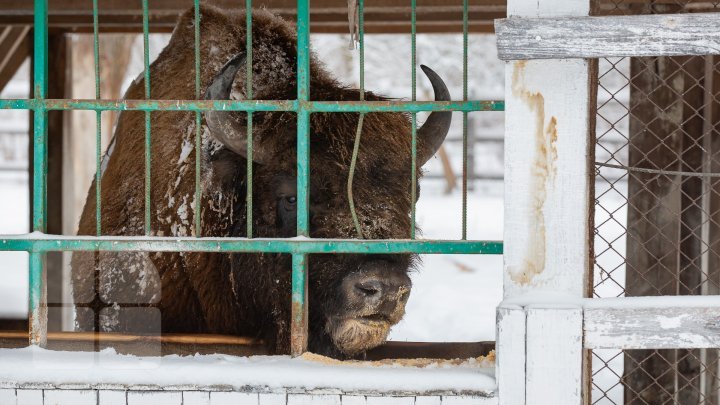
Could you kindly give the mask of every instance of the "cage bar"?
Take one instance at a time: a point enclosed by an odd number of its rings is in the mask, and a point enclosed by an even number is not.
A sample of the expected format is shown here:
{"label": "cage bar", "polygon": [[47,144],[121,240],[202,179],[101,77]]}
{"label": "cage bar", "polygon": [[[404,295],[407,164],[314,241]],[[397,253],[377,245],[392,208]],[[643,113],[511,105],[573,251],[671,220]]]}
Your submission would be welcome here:
{"label": "cage bar", "polygon": [[[201,113],[198,111],[195,112],[195,194],[194,215],[195,237],[201,237],[201,194],[200,190],[201,168]],[[199,8],[200,4],[200,0],[194,0],[194,23],[195,21],[194,41],[195,55],[194,53],[195,71],[195,99],[199,100],[201,96],[200,61],[200,13]]]}
{"label": "cage bar", "polygon": [[[47,111],[42,103],[35,103],[33,122],[33,228],[34,232],[45,232],[46,228],[47,174]],[[44,281],[45,257],[44,252],[30,251],[29,270],[29,340],[31,345],[45,346],[47,338],[47,313],[44,307],[44,299],[47,293]],[[34,31],[34,73],[33,84],[35,100],[43,100],[47,93],[48,68],[47,63],[47,43],[48,39],[47,24],[47,0],[35,0]]]}
{"label": "cage bar", "polygon": [[[309,197],[309,181],[310,169],[309,163],[310,144],[310,113],[303,104],[309,100],[310,88],[309,16],[309,0],[298,0],[297,7],[297,98],[299,105],[297,113],[297,235],[309,237],[308,209]],[[291,355],[298,356],[307,350],[307,303],[306,299],[307,283],[307,256],[293,254],[292,281]]]}
{"label": "cage bar", "polygon": [[[145,234],[150,236],[151,228],[151,154],[151,111],[146,109],[145,114],[145,204],[144,208],[145,214]],[[142,0],[143,28],[144,77],[145,97],[148,101],[151,96],[150,76],[149,65],[149,41],[148,0]]]}
{"label": "cage bar", "polygon": [[[356,131],[347,184],[347,194],[350,212],[357,235],[359,239],[363,239],[362,229],[360,225],[355,207],[353,193],[353,180],[358,156],[364,118],[364,113],[359,113],[358,122]],[[364,74],[364,1],[358,0],[358,24],[359,60],[360,69],[359,70],[359,83],[360,87],[359,95],[360,101],[364,101],[365,97]]]}
{"label": "cage bar", "polygon": [[[95,192],[96,206],[96,236],[101,236],[101,203],[101,154],[102,145],[101,141],[102,111],[97,109],[96,114],[96,149],[95,151],[96,157]],[[93,0],[93,53],[95,76],[95,97],[97,101],[101,98],[100,81],[99,43],[98,0]]]}
{"label": "cage bar", "polygon": [[[410,238],[415,240],[416,228],[416,212],[417,180],[416,176],[417,158],[417,116],[414,111],[411,115],[411,229]],[[411,0],[411,72],[412,102],[416,102],[416,0]]]}
{"label": "cage bar", "polygon": [[[461,240],[467,240],[467,189],[468,167],[468,112],[462,111],[462,159],[463,163],[462,174],[462,231]],[[468,100],[468,46],[468,0],[463,0],[463,90],[463,102]]]}
{"label": "cage bar", "polygon": [[[247,173],[246,208],[247,228],[246,233],[248,238],[252,238],[253,232],[253,138],[253,133],[252,129],[253,123],[253,116],[252,111],[247,111],[247,155],[246,159],[247,165],[246,171]],[[252,45],[252,0],[246,0],[246,95],[246,99],[253,100],[252,78],[253,74],[252,67],[253,54]]]}
{"label": "cage bar", "polygon": [[302,109],[308,112],[401,112],[415,113],[425,111],[465,111],[469,112],[482,111],[504,111],[504,101],[498,100],[440,101],[417,101],[413,102],[399,101],[345,101],[341,103],[334,101],[310,101],[300,102],[296,100],[204,100],[200,101],[186,100],[133,100],[119,99],[113,100],[57,99],[34,100],[20,99],[5,99],[0,101],[0,109],[29,109],[44,108],[48,110],[156,111],[207,111],[212,110],[235,111],[292,111],[296,112]]}
{"label": "cage bar", "polygon": [[389,254],[393,253],[450,254],[503,254],[503,243],[499,241],[420,240],[400,239],[385,240],[325,239],[215,238],[173,237],[126,237],[114,236],[92,237],[72,237],[60,236],[48,238],[43,235],[29,236],[21,235],[0,239],[0,251],[33,251],[37,252],[58,251],[131,251],[176,252],[187,251],[264,253],[332,253]]}
{"label": "cage bar", "polygon": [[[412,227],[410,239],[394,240],[373,240],[253,239],[252,218],[253,203],[252,196],[252,135],[248,138],[247,238],[201,238],[201,112],[212,110],[239,111],[248,113],[248,132],[252,134],[253,111],[287,111],[297,113],[297,194],[298,204],[297,235],[309,238],[310,114],[317,112],[328,113],[360,113],[355,149],[356,160],[362,127],[362,119],[366,113],[403,112],[412,114],[412,199],[416,198],[417,164],[416,113],[426,111],[503,111],[504,102],[492,100],[467,100],[467,37],[465,41],[463,101],[416,101],[416,0],[411,0],[412,72],[412,101],[364,101],[364,1],[359,0],[360,86],[360,100],[350,102],[310,101],[309,0],[298,1],[297,31],[298,35],[297,100],[252,100],[252,0],[246,0],[246,100],[201,100],[200,49],[200,0],[193,0],[195,19],[195,100],[154,100],[151,96],[149,45],[149,0],[142,0],[143,53],[145,98],[141,100],[101,100],[100,87],[99,22],[98,0],[92,0],[95,82],[95,99],[47,99],[47,0],[35,0],[35,37],[34,98],[19,100],[0,100],[0,109],[25,109],[34,111],[33,230],[41,234],[0,238],[0,250],[30,252],[30,343],[42,345],[46,338],[45,286],[43,282],[45,253],[52,251],[144,251],[267,252],[292,254],[292,355],[299,355],[307,349],[307,268],[310,254],[358,253],[369,254],[417,253],[426,254],[502,254],[503,244],[498,241],[477,241],[415,240],[415,205],[412,206]],[[96,112],[96,237],[47,237],[42,234],[46,230],[47,112],[53,110],[87,110]],[[151,236],[151,115],[153,111],[185,111],[195,113],[195,149],[195,236],[180,238]],[[103,237],[101,220],[102,174],[101,115],[102,111],[143,111],[145,115],[145,237]],[[464,35],[467,36],[467,0],[464,0]]]}

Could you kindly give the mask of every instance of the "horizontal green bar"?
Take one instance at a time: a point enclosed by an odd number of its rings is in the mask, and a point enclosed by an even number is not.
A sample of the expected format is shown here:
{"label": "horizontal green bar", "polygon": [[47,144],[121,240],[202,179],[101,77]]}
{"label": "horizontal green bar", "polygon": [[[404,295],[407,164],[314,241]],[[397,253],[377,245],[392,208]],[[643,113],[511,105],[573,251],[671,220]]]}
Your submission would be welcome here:
{"label": "horizontal green bar", "polygon": [[124,251],[175,252],[195,251],[212,252],[261,252],[292,253],[363,253],[380,254],[403,253],[440,254],[502,254],[504,244],[499,241],[422,240],[374,240],[293,238],[289,239],[237,238],[112,237],[68,237],[35,233],[28,235],[3,237],[0,241],[0,251],[23,251],[36,252],[59,251]]}
{"label": "horizontal green bar", "polygon": [[50,99],[45,100],[19,99],[0,100],[0,109],[36,109],[44,106],[45,110],[94,110],[98,111],[115,110],[162,111],[206,111],[210,110],[231,111],[298,111],[301,103],[305,110],[311,112],[405,112],[438,111],[462,111],[466,112],[481,111],[504,111],[504,101],[483,101],[479,100],[461,101],[420,101],[416,102],[394,101],[353,101],[349,102],[321,101],[300,102],[295,100],[142,100],[88,100]]}
{"label": "horizontal green bar", "polygon": [[410,112],[435,111],[465,111],[469,112],[478,111],[504,111],[504,101],[489,101],[473,100],[471,101],[360,101],[330,101],[322,101],[308,102],[308,110],[312,112],[362,112],[366,113],[373,112]]}
{"label": "horizontal green bar", "polygon": [[297,109],[297,102],[293,100],[274,101],[222,100],[125,100],[120,99],[114,100],[92,100],[48,99],[46,100],[0,100],[0,109],[33,109],[44,103],[47,110],[115,110],[122,111],[127,110],[150,111],[206,111],[210,110],[245,111],[293,111]]}

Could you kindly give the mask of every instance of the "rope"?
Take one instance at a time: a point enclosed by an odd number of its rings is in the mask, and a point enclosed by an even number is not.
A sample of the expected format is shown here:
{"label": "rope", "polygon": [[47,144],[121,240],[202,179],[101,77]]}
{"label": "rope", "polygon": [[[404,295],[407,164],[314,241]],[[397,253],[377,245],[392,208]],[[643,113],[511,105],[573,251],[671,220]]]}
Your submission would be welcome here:
{"label": "rope", "polygon": [[350,207],[350,211],[354,225],[356,229],[359,239],[363,239],[362,229],[361,228],[357,216],[354,203],[352,187],[355,169],[359,150],[364,114],[360,113],[359,118],[351,161],[349,172],[347,187],[348,200]]}

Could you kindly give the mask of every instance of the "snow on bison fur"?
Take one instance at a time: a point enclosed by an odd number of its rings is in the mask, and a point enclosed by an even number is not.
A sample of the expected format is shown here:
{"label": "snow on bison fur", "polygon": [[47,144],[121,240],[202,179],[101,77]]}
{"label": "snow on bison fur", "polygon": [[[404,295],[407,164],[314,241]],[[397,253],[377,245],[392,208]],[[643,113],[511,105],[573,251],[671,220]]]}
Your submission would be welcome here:
{"label": "snow on bison fur", "polygon": [[[270,253],[242,254],[206,253],[88,252],[75,254],[71,261],[77,329],[140,333],[144,332],[213,333],[253,336],[264,339],[272,353],[288,353],[290,345],[291,279],[291,255]],[[414,264],[414,255],[316,254],[309,257],[309,351],[342,358],[356,356],[384,342],[391,327],[403,317],[411,285],[408,273]],[[354,199],[363,237],[370,239],[408,238],[411,227],[411,122],[408,113],[373,113],[365,115],[358,162],[354,176]],[[241,112],[208,112],[203,115],[201,162],[201,237],[246,237],[246,114]],[[151,185],[151,220],[152,236],[194,236],[195,180],[195,116],[193,112],[152,112]],[[254,237],[293,237],[296,232],[295,192],[296,148],[296,115],[292,112],[254,113],[254,154],[253,221]],[[358,113],[316,113],[311,115],[310,237],[318,238],[356,238],[346,191]],[[120,115],[115,135],[102,164],[102,235],[144,235],[144,111],[125,111]],[[243,99],[245,91],[245,12],[237,13],[206,6],[201,8],[201,88],[207,99]],[[253,12],[253,95],[256,100],[287,100],[296,99],[296,33],[292,25],[264,10]],[[151,97],[155,99],[195,99],[194,19],[192,9],[181,16],[169,43],[150,67]],[[311,60],[310,100],[358,101],[360,91],[340,85],[314,56]],[[418,131],[418,170],[436,152],[448,132],[451,112],[434,112]],[[80,235],[95,234],[95,184],[90,189],[79,227]],[[432,70],[422,67],[434,86],[437,100],[449,100],[448,88]],[[125,99],[144,99],[144,83],[142,75],[128,88]],[[365,100],[388,100],[368,91]]]}

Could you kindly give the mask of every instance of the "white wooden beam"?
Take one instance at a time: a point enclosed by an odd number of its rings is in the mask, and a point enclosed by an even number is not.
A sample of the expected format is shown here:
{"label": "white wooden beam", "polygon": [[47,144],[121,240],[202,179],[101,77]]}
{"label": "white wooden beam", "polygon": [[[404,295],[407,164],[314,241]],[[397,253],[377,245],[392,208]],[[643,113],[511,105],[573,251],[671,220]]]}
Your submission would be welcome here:
{"label": "white wooden beam", "polygon": [[210,393],[206,391],[186,391],[182,393],[183,397],[183,405],[210,405]]}
{"label": "white wooden beam", "polygon": [[582,397],[582,308],[530,308],[527,312],[527,356],[526,405],[563,404],[581,404]]}
{"label": "white wooden beam", "polygon": [[96,391],[92,390],[44,390],[44,400],[43,405],[97,405],[98,401],[98,395]]}
{"label": "white wooden beam", "polygon": [[127,405],[127,392],[119,390],[98,390],[98,401],[99,405]]}
{"label": "white wooden beam", "polygon": [[508,405],[525,404],[525,373],[526,355],[525,351],[526,343],[526,314],[523,308],[518,306],[501,306],[497,310],[496,376],[498,388],[499,405]]}
{"label": "white wooden beam", "polygon": [[[593,80],[596,62],[583,59],[555,59],[551,60],[513,61],[506,63],[505,110],[505,158],[504,303],[498,310],[497,380],[500,404],[560,403],[570,405],[580,405],[586,384],[583,378],[582,323],[582,298],[586,295],[590,266],[592,152],[594,147],[595,84]],[[508,17],[525,19],[588,16],[591,0],[508,0]],[[540,296],[547,307],[537,309],[524,304],[512,306],[509,302],[533,302]]]}
{"label": "white wooden beam", "polygon": [[669,349],[692,348],[720,348],[720,300],[716,297],[699,297],[673,296],[671,297],[648,297],[613,299],[597,299],[590,301],[584,310],[585,347],[593,349],[607,348],[628,349]]}
{"label": "white wooden beam", "polygon": [[[593,95],[591,79],[591,62],[586,60],[509,61],[506,65],[505,208],[504,246],[505,272],[505,298],[544,291],[576,298],[584,296],[589,269],[590,203],[591,172],[589,162],[593,145],[594,121]],[[579,7],[586,1],[540,1],[540,4],[573,3],[586,12],[586,8]]]}
{"label": "white wooden beam", "polygon": [[687,14],[642,15],[625,16],[532,18],[515,18],[499,19],[494,22],[497,38],[498,57],[503,60],[618,57],[627,56],[672,56],[720,54],[720,13],[691,13]]}

